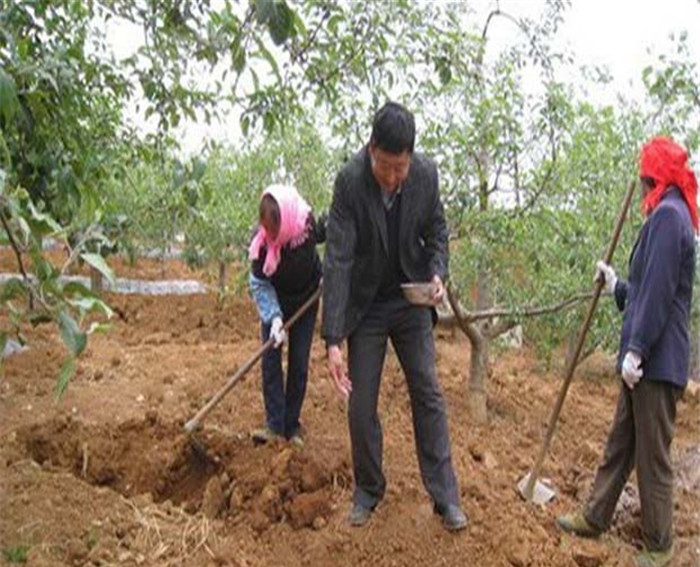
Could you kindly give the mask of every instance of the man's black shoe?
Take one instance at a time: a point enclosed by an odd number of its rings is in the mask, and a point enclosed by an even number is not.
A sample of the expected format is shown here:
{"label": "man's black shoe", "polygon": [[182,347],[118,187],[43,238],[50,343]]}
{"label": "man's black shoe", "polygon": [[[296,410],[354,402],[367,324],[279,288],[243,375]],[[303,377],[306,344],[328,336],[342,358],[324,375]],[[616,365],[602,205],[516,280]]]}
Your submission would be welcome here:
{"label": "man's black shoe", "polygon": [[358,527],[365,525],[368,521],[373,511],[373,509],[364,506],[358,503],[354,503],[352,507],[351,511],[348,517],[348,522],[351,526]]}
{"label": "man's black shoe", "polygon": [[440,506],[436,504],[434,507],[434,511],[441,516],[443,525],[445,529],[451,532],[456,532],[466,528],[468,521],[466,515],[458,505],[450,504]]}

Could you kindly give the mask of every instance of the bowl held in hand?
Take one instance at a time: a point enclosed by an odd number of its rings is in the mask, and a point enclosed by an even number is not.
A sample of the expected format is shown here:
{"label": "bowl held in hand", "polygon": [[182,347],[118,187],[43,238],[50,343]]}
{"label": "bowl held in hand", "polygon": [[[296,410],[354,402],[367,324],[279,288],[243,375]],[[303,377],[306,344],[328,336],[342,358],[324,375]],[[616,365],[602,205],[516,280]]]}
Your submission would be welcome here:
{"label": "bowl held in hand", "polygon": [[412,283],[401,284],[401,288],[404,295],[408,302],[415,305],[426,306],[434,306],[434,302],[433,298],[436,291],[436,284],[432,282],[418,283]]}

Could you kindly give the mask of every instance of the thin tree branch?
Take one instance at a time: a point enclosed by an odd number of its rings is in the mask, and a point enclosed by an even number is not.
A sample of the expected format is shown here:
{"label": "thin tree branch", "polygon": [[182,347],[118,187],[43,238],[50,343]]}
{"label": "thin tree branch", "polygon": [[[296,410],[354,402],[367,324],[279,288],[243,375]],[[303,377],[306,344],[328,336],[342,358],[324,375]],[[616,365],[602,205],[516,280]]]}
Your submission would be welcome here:
{"label": "thin tree branch", "polygon": [[95,225],[90,225],[83,234],[81,239],[71,248],[68,243],[69,256],[61,270],[61,276],[64,276],[67,272],[68,268],[75,262],[79,255],[83,250],[84,245],[93,238],[92,234],[95,228]]}
{"label": "thin tree branch", "polygon": [[523,206],[515,209],[510,213],[510,217],[515,218],[521,216],[535,205],[541,195],[548,189],[548,185],[552,178],[555,169],[556,161],[556,156],[555,154],[548,168],[545,173],[544,179],[538,188],[534,192]]}
{"label": "thin tree branch", "polygon": [[488,27],[492,18],[496,16],[501,16],[515,25],[527,38],[533,51],[539,56],[543,69],[547,72],[547,76],[551,78],[552,72],[551,66],[548,62],[544,52],[536,40],[536,36],[532,34],[530,29],[523,20],[518,19],[505,12],[501,11],[499,6],[497,9],[491,12],[488,16],[482,34],[482,40],[485,41]]}
{"label": "thin tree branch", "polygon": [[[527,318],[560,311],[582,301],[589,299],[593,296],[593,292],[580,292],[567,299],[555,304],[537,307],[515,308],[496,308],[479,311],[468,311],[457,301],[453,304],[450,292],[450,288],[448,286],[448,297],[455,317],[461,326],[463,321],[465,325],[481,320],[502,317],[513,319]],[[446,316],[441,322],[449,322],[449,316]]]}
{"label": "thin tree branch", "polygon": [[11,231],[4,211],[0,207],[0,222],[1,222],[10,242],[10,245],[14,252],[18,263],[18,267],[22,275],[28,294],[28,304],[29,310],[33,310],[35,301],[38,301],[41,306],[48,311],[52,311],[50,307],[47,303],[36,290],[33,285],[32,280],[24,267],[21,257],[21,252],[13,233]]}
{"label": "thin tree branch", "polygon": [[490,23],[493,18],[499,15],[505,15],[500,11],[500,7],[497,7],[496,10],[492,10],[488,15],[482,32],[482,41],[486,41],[487,34]]}
{"label": "thin tree branch", "polygon": [[448,301],[452,309],[454,316],[463,332],[466,334],[470,341],[474,344],[481,342],[482,338],[476,327],[466,320],[463,316],[463,309],[461,308],[459,300],[451,285],[448,282],[447,289],[447,295]]}
{"label": "thin tree branch", "polygon": [[499,180],[503,170],[504,164],[504,160],[499,161],[497,169],[495,173],[495,176],[492,188],[489,192],[489,194],[493,194],[499,190]]}
{"label": "thin tree branch", "polygon": [[290,49],[291,59],[292,64],[299,62],[304,62],[304,58],[306,54],[313,46],[316,40],[318,34],[330,16],[330,11],[327,7],[323,12],[323,13],[317,24],[308,37],[305,43],[300,46],[298,50],[294,51]]}
{"label": "thin tree branch", "polygon": [[4,211],[0,208],[0,219],[2,223],[4,229],[9,239],[10,245],[16,257],[17,263],[20,271],[22,275],[25,282],[29,280],[28,274],[27,274],[22,261],[21,254],[19,247],[13,234],[9,227]]}

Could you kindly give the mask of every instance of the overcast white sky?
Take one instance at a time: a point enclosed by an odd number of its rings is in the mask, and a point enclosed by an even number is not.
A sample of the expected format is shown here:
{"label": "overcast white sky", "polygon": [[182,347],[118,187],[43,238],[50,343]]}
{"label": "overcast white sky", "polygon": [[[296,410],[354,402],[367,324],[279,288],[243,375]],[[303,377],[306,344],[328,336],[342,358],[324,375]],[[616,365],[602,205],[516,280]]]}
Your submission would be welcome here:
{"label": "overcast white sky", "polygon": [[[567,82],[577,83],[579,68],[601,66],[608,69],[614,80],[607,88],[598,88],[595,93],[590,93],[597,103],[613,103],[617,93],[623,92],[628,97],[642,97],[641,78],[642,69],[657,58],[659,54],[671,52],[670,34],[688,33],[688,45],[696,61],[700,61],[700,0],[573,0],[565,13],[564,22],[557,35],[557,48],[568,50],[574,58],[575,69]],[[198,151],[207,137],[230,142],[238,131],[237,124],[190,124],[185,126],[179,134],[185,154]],[[541,14],[545,4],[545,0],[499,0],[500,9],[517,18],[522,16],[536,18]],[[516,31],[513,24],[500,18],[490,31],[491,45],[511,45]],[[476,12],[473,20],[478,27],[482,26],[486,16],[496,5],[496,0],[473,0],[464,4]],[[134,47],[133,36],[121,30],[112,31],[111,37],[118,55],[124,56]]]}
{"label": "overcast white sky", "polygon": [[[641,71],[662,53],[669,53],[671,46],[668,36],[686,31],[688,35],[688,44],[696,61],[700,61],[700,0],[572,0],[564,15],[564,21],[557,34],[557,46],[571,51],[577,68],[583,66],[605,66],[615,80],[606,91],[596,93],[600,98],[599,102],[613,103],[617,92],[623,91],[629,96],[641,96]],[[516,17],[522,16],[536,18],[542,11],[544,0],[499,0],[501,9]],[[477,7],[478,13],[486,13],[496,4],[496,0],[477,0],[470,5]],[[501,22],[494,30],[506,41],[514,29],[505,22]],[[570,82],[576,82],[575,75]]]}

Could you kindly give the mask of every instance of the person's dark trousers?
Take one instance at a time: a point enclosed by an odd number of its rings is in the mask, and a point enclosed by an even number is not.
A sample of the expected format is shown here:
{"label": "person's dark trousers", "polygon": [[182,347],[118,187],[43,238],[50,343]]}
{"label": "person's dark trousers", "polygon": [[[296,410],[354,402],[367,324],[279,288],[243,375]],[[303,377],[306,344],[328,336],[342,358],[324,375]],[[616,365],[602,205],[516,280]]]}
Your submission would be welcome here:
{"label": "person's dark trousers", "polygon": [[451,459],[449,434],[444,400],[436,378],[434,344],[431,313],[428,308],[412,306],[402,298],[372,304],[358,327],[348,339],[349,372],[352,385],[348,412],[355,483],[354,502],[368,508],[374,508],[384,495],[386,483],[382,470],[382,431],[377,409],[382,369],[387,347],[387,339],[391,341],[407,380],[412,412],[415,439],[419,464],[424,485],[435,503],[441,506],[452,504],[459,505],[459,493]]}
{"label": "person's dark trousers", "polygon": [[[266,415],[266,424],[274,433],[290,438],[300,431],[300,415],[306,391],[309,358],[318,307],[317,301],[308,310],[289,330],[287,344],[281,348],[267,350],[262,359],[263,393]],[[286,388],[282,364],[282,351],[285,347],[288,351]],[[271,325],[262,324],[262,342],[268,341]]]}
{"label": "person's dark trousers", "polygon": [[593,526],[602,531],[609,529],[619,496],[633,468],[636,468],[640,496],[643,536],[646,547],[651,551],[666,551],[672,544],[673,475],[670,449],[673,437],[676,412],[676,403],[682,394],[682,389],[665,382],[642,379],[633,390],[622,384],[617,407],[602,463],[597,472],[592,491],[584,511],[585,518]]}

